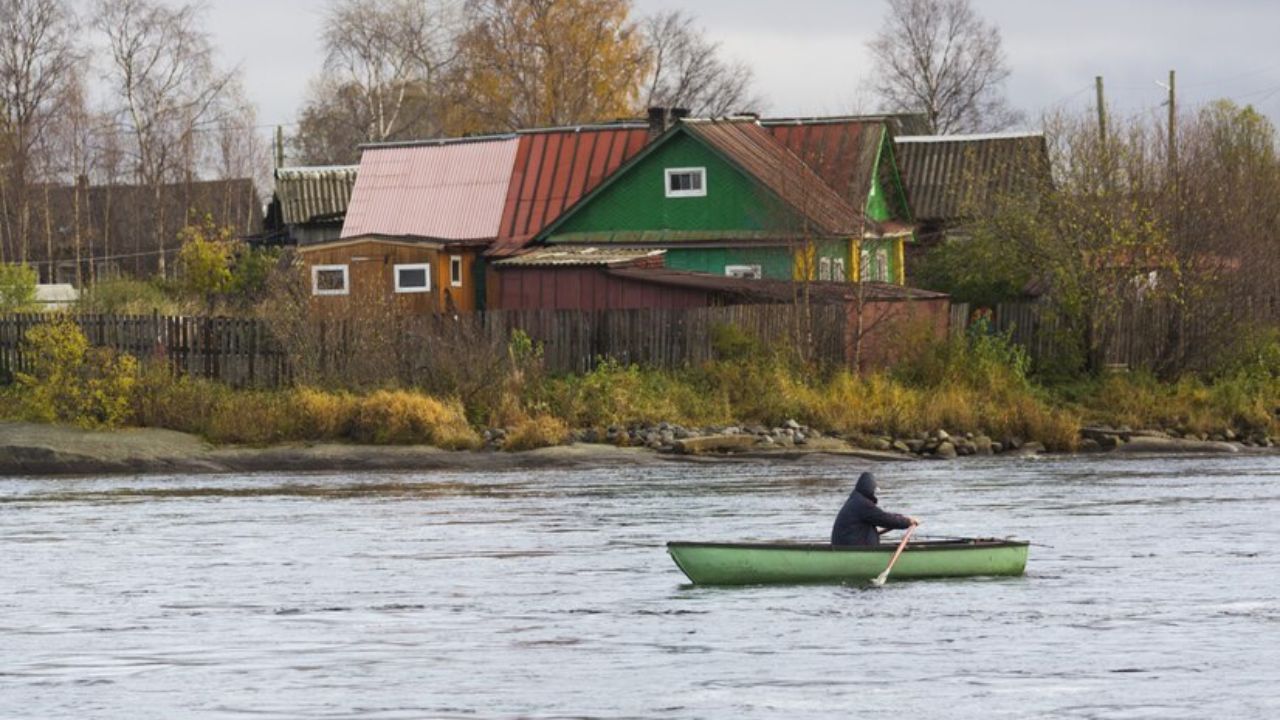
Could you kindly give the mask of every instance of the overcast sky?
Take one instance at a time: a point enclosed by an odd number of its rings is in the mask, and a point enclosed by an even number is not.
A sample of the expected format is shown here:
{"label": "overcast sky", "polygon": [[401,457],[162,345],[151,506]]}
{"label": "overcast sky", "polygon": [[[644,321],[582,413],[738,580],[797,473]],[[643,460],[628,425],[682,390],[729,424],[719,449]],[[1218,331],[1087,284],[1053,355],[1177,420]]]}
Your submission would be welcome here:
{"label": "overcast sky", "polygon": [[[1176,69],[1180,104],[1188,109],[1222,96],[1253,104],[1276,121],[1280,119],[1280,57],[1275,38],[1280,26],[1280,3],[1272,0],[1070,0],[972,0],[977,12],[1000,28],[1012,74],[1006,86],[1009,100],[1033,120],[1050,107],[1085,110],[1093,106],[1093,76],[1104,75],[1109,104],[1122,113],[1158,112],[1166,92],[1155,84],[1166,79],[1169,69]],[[754,68],[758,93],[766,99],[770,116],[833,114],[878,109],[867,89],[871,63],[865,45],[881,26],[886,4],[878,0],[633,0],[637,13],[683,8],[696,15],[710,36],[721,43],[726,55],[744,60]],[[295,119],[309,80],[321,69],[319,38],[323,2],[316,0],[208,0],[208,25],[228,64],[239,64],[251,99],[256,102],[262,124],[291,124]]]}

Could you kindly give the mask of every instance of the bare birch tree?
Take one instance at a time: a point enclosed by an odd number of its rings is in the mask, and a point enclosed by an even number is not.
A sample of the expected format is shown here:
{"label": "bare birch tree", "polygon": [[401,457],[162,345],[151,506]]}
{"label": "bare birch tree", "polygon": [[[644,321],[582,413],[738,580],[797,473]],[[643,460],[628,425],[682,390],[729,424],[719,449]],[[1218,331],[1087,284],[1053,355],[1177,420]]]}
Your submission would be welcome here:
{"label": "bare birch tree", "polygon": [[[4,141],[3,156],[7,162],[3,206],[9,210],[7,219],[9,258],[27,262],[33,223],[30,188],[38,163],[34,155],[46,137],[55,118],[59,97],[72,77],[80,56],[76,41],[76,20],[66,0],[0,0],[0,141]],[[6,257],[1,248],[0,257]]]}
{"label": "bare birch tree", "polygon": [[689,15],[679,10],[656,14],[645,19],[641,26],[650,61],[650,72],[645,81],[645,107],[684,107],[697,117],[717,117],[744,111],[759,111],[764,101],[752,92],[753,71],[745,62],[721,59],[719,44],[710,40]]}
{"label": "bare birch tree", "polygon": [[974,12],[968,0],[887,0],[889,13],[878,35],[868,45],[875,60],[875,89],[888,110],[895,112],[916,112],[926,115],[931,133],[942,134],[997,130],[1009,127],[1020,119],[1020,115],[1007,104],[1002,87],[1010,72],[1006,64],[998,28],[986,22]]}
{"label": "bare birch tree", "polygon": [[456,55],[456,38],[461,28],[461,10],[457,0],[334,0],[328,7],[322,36],[326,52],[323,77],[314,81],[301,114],[299,135],[295,143],[305,163],[354,162],[359,143],[437,136],[441,132],[447,93],[446,73]]}
{"label": "bare birch tree", "polygon": [[214,61],[214,49],[208,34],[200,28],[201,7],[195,4],[172,8],[153,0],[97,0],[96,24],[106,37],[109,62],[106,78],[119,102],[115,112],[117,127],[131,136],[137,177],[152,193],[151,222],[154,248],[159,255],[158,272],[165,275],[167,246],[162,189],[166,180],[190,178],[197,153],[194,146],[226,116],[225,100],[237,71],[219,70]]}

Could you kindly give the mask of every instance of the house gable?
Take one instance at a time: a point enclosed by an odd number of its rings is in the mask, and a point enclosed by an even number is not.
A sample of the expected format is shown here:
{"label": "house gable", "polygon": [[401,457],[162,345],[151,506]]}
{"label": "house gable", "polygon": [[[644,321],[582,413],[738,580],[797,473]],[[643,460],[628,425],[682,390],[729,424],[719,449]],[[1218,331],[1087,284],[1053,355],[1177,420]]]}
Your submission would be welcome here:
{"label": "house gable", "polygon": [[[799,222],[795,215],[757,181],[690,133],[678,128],[669,135],[656,143],[548,229],[545,239],[553,243],[600,233],[599,241],[614,242],[613,233],[635,233],[660,231],[761,234],[797,226]],[[685,193],[668,197],[668,170],[702,170],[702,194]]]}

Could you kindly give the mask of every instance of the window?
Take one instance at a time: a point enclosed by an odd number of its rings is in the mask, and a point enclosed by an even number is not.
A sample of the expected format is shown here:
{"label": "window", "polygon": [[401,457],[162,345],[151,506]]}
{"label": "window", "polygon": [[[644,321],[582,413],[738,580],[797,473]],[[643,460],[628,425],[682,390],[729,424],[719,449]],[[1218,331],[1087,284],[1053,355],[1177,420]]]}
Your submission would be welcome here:
{"label": "window", "polygon": [[818,279],[821,281],[830,281],[832,278],[832,262],[830,258],[824,257],[819,259],[819,268]]}
{"label": "window", "polygon": [[463,267],[462,256],[450,256],[450,284],[454,287],[461,287],[463,284]]}
{"label": "window", "polygon": [[846,281],[847,278],[844,259],[834,259],[832,262],[832,280],[841,282]]}
{"label": "window", "polygon": [[313,295],[349,295],[349,270],[347,265],[317,265],[312,267]]}
{"label": "window", "polygon": [[430,277],[430,264],[424,263],[420,264],[398,264],[394,266],[395,286],[395,293],[421,293],[430,292],[431,288]]}
{"label": "window", "polygon": [[865,281],[889,282],[889,266],[887,250],[880,248],[873,252],[864,248],[861,253],[861,279]]}
{"label": "window", "polygon": [[666,183],[665,188],[667,197],[701,197],[706,195],[706,168],[669,168],[665,170]]}
{"label": "window", "polygon": [[727,265],[725,268],[725,276],[730,277],[738,278],[759,279],[762,277],[761,265]]}

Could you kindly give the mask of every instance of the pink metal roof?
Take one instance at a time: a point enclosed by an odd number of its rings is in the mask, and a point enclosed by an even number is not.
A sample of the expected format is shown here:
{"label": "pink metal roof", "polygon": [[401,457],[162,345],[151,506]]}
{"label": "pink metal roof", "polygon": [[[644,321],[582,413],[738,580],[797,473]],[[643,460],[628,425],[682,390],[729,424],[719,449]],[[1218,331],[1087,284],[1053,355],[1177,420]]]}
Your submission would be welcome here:
{"label": "pink metal roof", "polygon": [[374,233],[395,236],[409,235],[454,240],[494,238],[498,236],[519,139],[507,136],[471,141],[459,141],[365,148],[341,235],[345,238]]}

